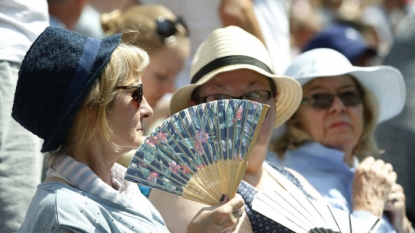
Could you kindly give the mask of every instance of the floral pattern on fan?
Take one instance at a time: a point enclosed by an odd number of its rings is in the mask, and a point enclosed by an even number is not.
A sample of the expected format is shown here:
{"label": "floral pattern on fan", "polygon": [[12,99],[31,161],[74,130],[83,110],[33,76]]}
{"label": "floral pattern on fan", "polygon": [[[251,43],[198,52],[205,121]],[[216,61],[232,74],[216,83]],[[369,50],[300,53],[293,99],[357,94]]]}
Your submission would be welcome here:
{"label": "floral pattern on fan", "polygon": [[270,106],[247,100],[220,100],[201,104],[183,110],[173,115],[167,119],[147,136],[143,143],[137,150],[128,167],[125,179],[178,195],[188,199],[211,205],[218,203],[223,193],[233,197],[245,171],[250,152],[255,143],[260,129]]}

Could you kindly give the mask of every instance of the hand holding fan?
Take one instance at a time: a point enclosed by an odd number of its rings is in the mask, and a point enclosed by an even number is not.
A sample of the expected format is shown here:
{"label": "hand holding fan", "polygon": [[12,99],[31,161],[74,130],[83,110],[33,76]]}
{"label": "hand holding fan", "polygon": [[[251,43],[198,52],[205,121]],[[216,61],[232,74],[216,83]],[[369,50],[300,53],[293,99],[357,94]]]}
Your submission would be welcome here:
{"label": "hand holding fan", "polygon": [[125,175],[125,179],[181,196],[187,199],[210,205],[219,203],[221,196],[226,193],[231,199],[236,192],[246,168],[250,152],[254,146],[258,135],[269,108],[267,105],[247,100],[233,100],[222,100],[205,103],[185,109],[173,115],[167,119],[151,133],[140,146],[132,159]]}

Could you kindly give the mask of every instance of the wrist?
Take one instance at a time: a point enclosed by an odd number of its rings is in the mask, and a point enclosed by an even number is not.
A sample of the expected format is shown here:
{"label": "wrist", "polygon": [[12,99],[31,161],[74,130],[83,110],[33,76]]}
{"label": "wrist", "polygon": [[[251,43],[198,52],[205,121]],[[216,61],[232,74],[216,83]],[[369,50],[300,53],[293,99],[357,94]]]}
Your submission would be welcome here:
{"label": "wrist", "polygon": [[353,206],[353,211],[366,211],[371,213],[380,218],[383,214],[383,208],[379,207],[382,205],[375,205],[368,203],[366,204],[357,204]]}
{"label": "wrist", "polygon": [[412,224],[407,217],[405,217],[403,223],[403,229],[405,229],[401,232],[408,233],[414,233],[414,230]]}
{"label": "wrist", "polygon": [[413,229],[412,224],[406,217],[402,220],[402,223],[398,226],[394,226],[397,233],[413,233]]}

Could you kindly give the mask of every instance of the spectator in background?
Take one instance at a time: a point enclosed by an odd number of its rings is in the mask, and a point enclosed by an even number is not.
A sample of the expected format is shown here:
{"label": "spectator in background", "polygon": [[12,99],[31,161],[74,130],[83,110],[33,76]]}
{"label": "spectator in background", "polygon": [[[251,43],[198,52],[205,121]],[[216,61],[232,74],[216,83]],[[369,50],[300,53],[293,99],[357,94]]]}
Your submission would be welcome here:
{"label": "spectator in background", "polygon": [[[177,17],[168,9],[161,5],[143,5],[132,7],[122,12],[118,10],[102,15],[102,26],[106,35],[119,33],[123,33],[122,41],[144,48],[149,54],[151,63],[143,76],[143,83],[146,87],[146,91],[144,94],[151,107],[155,108],[164,95],[168,93],[172,93],[175,89],[175,80],[190,52],[190,42],[186,25],[181,17]],[[165,112],[164,116],[167,116],[167,109],[163,109]],[[139,32],[137,36],[136,30]]]}
{"label": "spectator in background", "polygon": [[331,206],[344,210],[359,218],[368,218],[372,216],[383,217],[383,221],[377,232],[387,232],[412,233],[412,226],[405,213],[405,195],[402,186],[396,183],[396,175],[391,165],[381,160],[375,160],[379,153],[377,145],[374,139],[374,133],[377,123],[385,121],[397,115],[402,111],[405,101],[405,84],[401,73],[396,69],[390,66],[358,67],[352,65],[343,54],[331,49],[320,48],[307,51],[295,58],[285,74],[293,77],[300,82],[303,87],[303,96],[301,104],[297,111],[287,122],[287,129],[282,137],[271,143],[272,150],[277,153],[281,164],[298,172],[308,180],[324,197]]}
{"label": "spectator in background", "polygon": [[362,34],[356,29],[350,25],[342,23],[336,23],[329,26],[317,34],[302,48],[302,53],[313,49],[320,48],[327,48],[335,50],[339,52],[345,56],[353,65],[358,66],[369,66],[373,64],[377,55],[376,48],[370,46],[365,40]]}
{"label": "spectator in background", "polygon": [[363,22],[374,27],[379,37],[380,44],[379,49],[379,54],[383,59],[389,52],[390,48],[392,45],[396,27],[406,14],[406,7],[408,0],[381,0],[376,4],[372,4],[365,6],[362,10],[361,18]]}
{"label": "spectator in background", "polygon": [[105,35],[102,29],[101,22],[101,13],[100,13],[93,7],[89,4],[84,7],[84,8],[79,19],[78,20],[73,31],[83,34],[92,38],[99,39],[103,38]]}
{"label": "spectator in background", "polygon": [[48,9],[46,0],[0,0],[0,37],[0,232],[16,232],[22,223],[31,199],[35,192],[37,186],[41,180],[41,174],[44,157],[40,152],[41,140],[31,133],[26,130],[13,120],[11,116],[12,104],[18,76],[18,72],[26,52],[37,37],[49,24]]}
{"label": "spectator in background", "polygon": [[393,66],[401,71],[406,83],[406,93],[407,93],[405,106],[401,114],[395,118],[383,123],[379,125],[375,135],[380,147],[384,152],[381,156],[386,161],[390,162],[393,166],[398,175],[398,181],[404,188],[407,195],[407,214],[409,219],[413,222],[415,221],[415,172],[414,166],[415,162],[415,73],[415,15],[408,15],[397,28],[396,35],[393,45],[389,53],[384,60],[384,64]]}
{"label": "spectator in background", "polygon": [[[175,80],[190,52],[190,41],[188,37],[188,32],[185,23],[180,17],[176,17],[170,10],[161,5],[136,5],[124,11],[116,10],[108,14],[102,15],[102,25],[104,32],[108,35],[119,33],[123,33],[123,41],[143,48],[148,52],[151,62],[142,77],[143,84],[146,88],[144,95],[149,104],[154,109],[154,114],[145,120],[146,130],[143,137],[170,115],[168,109],[170,98],[163,98],[164,95],[175,91]],[[121,157],[118,162],[127,167],[135,151],[135,149]],[[139,186],[144,195],[148,196],[149,188],[144,186]],[[140,32],[137,35],[136,31]]]}
{"label": "spectator in background", "polygon": [[50,17],[50,25],[57,26],[71,30],[73,30],[78,20],[79,19],[84,8],[88,4],[88,0],[47,0]]}
{"label": "spectator in background", "polygon": [[180,73],[177,83],[177,87],[182,87],[188,83],[192,58],[195,52],[200,45],[213,30],[226,26],[233,25],[237,26],[254,35],[264,43],[270,52],[272,63],[272,68],[275,73],[282,73],[289,64],[291,59],[289,35],[289,24],[288,19],[291,5],[291,1],[281,0],[208,0],[139,0],[143,4],[161,4],[172,10],[177,15],[181,15],[188,23],[191,39],[191,54],[186,63],[183,72]]}
{"label": "spectator in background", "polygon": [[309,41],[312,38],[324,28],[323,23],[323,18],[321,14],[312,6],[309,0],[295,0],[293,3],[290,14],[289,23],[291,39],[291,50],[292,58],[296,57],[297,55],[301,53],[301,50]]}
{"label": "spectator in background", "polygon": [[89,0],[90,3],[95,9],[101,13],[108,13],[114,10],[118,9],[122,11],[124,11],[129,8],[133,6],[139,5],[139,0],[115,0],[117,1],[111,0]]}

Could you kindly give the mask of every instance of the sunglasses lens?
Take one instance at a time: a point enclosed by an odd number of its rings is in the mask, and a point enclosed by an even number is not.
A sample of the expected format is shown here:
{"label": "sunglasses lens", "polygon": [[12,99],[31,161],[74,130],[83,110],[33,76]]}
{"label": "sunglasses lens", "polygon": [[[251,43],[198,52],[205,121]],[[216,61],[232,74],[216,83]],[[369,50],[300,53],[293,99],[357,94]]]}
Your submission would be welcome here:
{"label": "sunglasses lens", "polygon": [[[313,108],[318,109],[327,109],[331,107],[334,99],[336,95],[328,94],[315,94],[310,97],[310,102],[309,102]],[[339,97],[342,102],[345,106],[356,106],[362,103],[362,100],[363,94],[357,91],[348,91],[338,94]]]}
{"label": "sunglasses lens", "polygon": [[329,94],[316,94],[311,97],[311,104],[314,108],[319,109],[325,109],[329,108],[332,104],[334,97],[333,95]]}
{"label": "sunglasses lens", "polygon": [[356,91],[346,91],[348,92],[344,92],[340,94],[339,95],[340,99],[341,99],[345,106],[355,106],[361,103],[362,101],[362,97],[360,93]]}
{"label": "sunglasses lens", "polygon": [[141,104],[143,96],[143,92],[142,85],[138,85],[140,86],[132,93],[132,98],[139,104]]}

